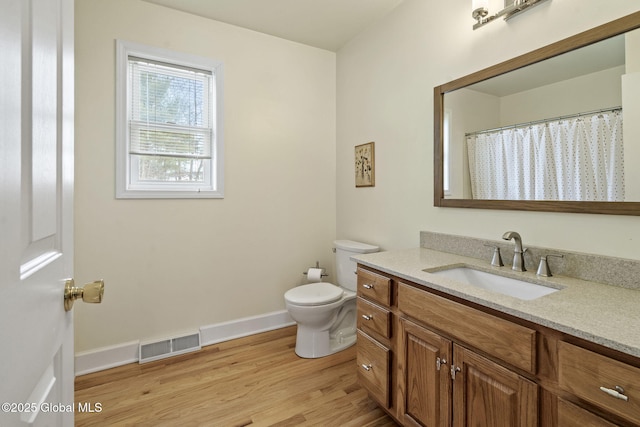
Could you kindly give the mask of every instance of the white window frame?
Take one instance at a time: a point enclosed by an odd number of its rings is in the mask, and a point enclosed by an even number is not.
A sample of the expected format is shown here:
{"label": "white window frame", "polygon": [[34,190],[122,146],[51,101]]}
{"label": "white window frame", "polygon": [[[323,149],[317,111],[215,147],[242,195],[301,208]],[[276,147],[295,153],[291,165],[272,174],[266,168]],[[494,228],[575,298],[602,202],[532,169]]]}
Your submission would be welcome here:
{"label": "white window frame", "polygon": [[[116,187],[116,198],[224,198],[224,191],[223,96],[223,67],[221,62],[212,59],[121,40],[116,40]],[[207,168],[205,183],[176,182],[142,183],[131,178],[136,168],[135,162],[131,162],[130,147],[130,136],[128,119],[129,81],[128,65],[129,57],[133,57],[206,71],[212,73],[214,90],[212,104],[214,108],[211,168]]]}
{"label": "white window frame", "polygon": [[451,196],[452,191],[451,190],[451,136],[452,110],[445,108],[443,122],[443,188],[445,196]]}

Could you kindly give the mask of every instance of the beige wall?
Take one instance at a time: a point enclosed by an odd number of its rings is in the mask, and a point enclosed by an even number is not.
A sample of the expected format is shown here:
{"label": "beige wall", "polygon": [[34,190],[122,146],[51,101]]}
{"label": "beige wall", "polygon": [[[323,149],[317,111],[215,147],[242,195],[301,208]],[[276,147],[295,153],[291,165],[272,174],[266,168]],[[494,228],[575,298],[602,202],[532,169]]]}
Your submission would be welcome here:
{"label": "beige wall", "polygon": [[[625,41],[625,51],[626,73],[623,77],[622,83],[623,93],[623,121],[624,123],[623,132],[625,155],[636,159],[640,158],[640,120],[636,120],[640,115],[640,98],[636,95],[640,89],[640,30],[636,30],[627,34]],[[625,172],[625,182],[630,184],[625,184],[625,196],[632,200],[640,200],[640,170],[635,163],[626,163]]]}
{"label": "beige wall", "polygon": [[[471,4],[469,0],[438,1],[406,0],[388,18],[361,34],[338,52],[337,100],[338,122],[337,145],[337,235],[343,238],[361,239],[388,249],[419,246],[419,230],[425,230],[499,240],[504,231],[517,230],[522,234],[525,244],[640,259],[640,217],[437,208],[433,207],[433,87],[604,23],[638,10],[638,3],[625,0],[577,0],[549,1],[507,22],[499,20],[477,30],[472,31]],[[368,141],[376,141],[376,188],[355,189],[353,183],[353,146]]]}
{"label": "beige wall", "polygon": [[472,198],[471,186],[466,138],[465,134],[469,132],[500,127],[500,98],[473,90],[464,88],[447,94],[444,101],[445,114],[448,109],[450,113],[450,145],[449,149],[451,170],[450,175],[450,194],[446,194],[446,198]]}
{"label": "beige wall", "polygon": [[501,98],[501,126],[551,118],[608,108],[618,107],[622,105],[622,87],[621,80],[624,73],[624,65],[589,74],[506,96]]}
{"label": "beige wall", "polygon": [[[283,292],[302,281],[302,272],[318,260],[332,269],[333,256],[331,249],[335,234],[335,137],[336,131],[335,54],[135,0],[77,0],[76,5],[76,128],[75,277],[78,282],[102,278],[106,281],[105,301],[99,306],[76,305],[76,351],[80,352],[130,341],[162,337],[203,326],[284,309]],[[218,59],[224,63],[224,92],[225,198],[221,200],[115,200],[114,195],[114,98],[115,42],[118,38]]]}

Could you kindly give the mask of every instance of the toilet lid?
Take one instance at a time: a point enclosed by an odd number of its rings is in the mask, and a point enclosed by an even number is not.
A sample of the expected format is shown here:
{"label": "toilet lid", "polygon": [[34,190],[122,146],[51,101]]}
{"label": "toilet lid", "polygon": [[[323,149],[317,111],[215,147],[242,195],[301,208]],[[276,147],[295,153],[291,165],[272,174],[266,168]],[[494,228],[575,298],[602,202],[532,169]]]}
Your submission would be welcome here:
{"label": "toilet lid", "polygon": [[284,296],[287,301],[293,304],[300,305],[320,305],[332,303],[342,298],[344,292],[341,288],[330,283],[324,282],[319,282],[296,287],[286,292]]}

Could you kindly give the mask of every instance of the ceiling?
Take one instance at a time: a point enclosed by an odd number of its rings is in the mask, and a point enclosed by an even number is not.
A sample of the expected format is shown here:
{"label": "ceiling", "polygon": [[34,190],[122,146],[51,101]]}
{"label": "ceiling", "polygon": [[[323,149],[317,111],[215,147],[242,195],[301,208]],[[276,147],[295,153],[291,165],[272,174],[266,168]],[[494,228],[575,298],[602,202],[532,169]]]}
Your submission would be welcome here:
{"label": "ceiling", "polygon": [[148,2],[219,21],[308,45],[332,51],[336,51],[359,33],[386,15],[404,0],[143,0]]}
{"label": "ceiling", "polygon": [[620,66],[625,64],[625,38],[623,34],[546,60],[475,84],[469,87],[470,89],[500,97],[539,87]]}

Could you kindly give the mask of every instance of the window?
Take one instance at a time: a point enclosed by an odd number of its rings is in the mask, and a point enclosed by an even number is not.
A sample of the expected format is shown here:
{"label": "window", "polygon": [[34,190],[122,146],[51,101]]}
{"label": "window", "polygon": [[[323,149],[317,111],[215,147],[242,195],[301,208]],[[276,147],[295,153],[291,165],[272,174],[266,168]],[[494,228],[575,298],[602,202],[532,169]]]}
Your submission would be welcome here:
{"label": "window", "polygon": [[450,164],[451,166],[450,158],[451,136],[451,117],[452,113],[450,109],[445,109],[444,113],[443,128],[443,184],[444,196],[451,196],[450,171]]}
{"label": "window", "polygon": [[223,198],[223,189],[222,98],[222,63],[212,60],[122,41],[117,41],[117,127],[116,198]]}

